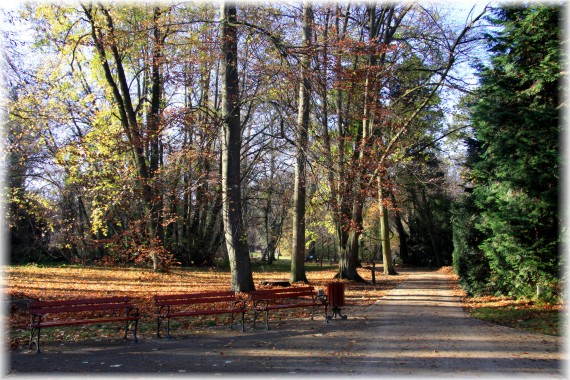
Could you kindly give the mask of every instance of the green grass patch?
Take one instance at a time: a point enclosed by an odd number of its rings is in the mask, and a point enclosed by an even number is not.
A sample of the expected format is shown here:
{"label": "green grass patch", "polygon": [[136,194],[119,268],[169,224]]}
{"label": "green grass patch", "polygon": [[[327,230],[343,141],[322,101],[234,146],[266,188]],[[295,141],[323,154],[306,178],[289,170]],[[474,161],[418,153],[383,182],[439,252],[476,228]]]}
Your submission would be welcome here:
{"label": "green grass patch", "polygon": [[550,335],[561,336],[562,314],[560,310],[549,305],[533,305],[522,307],[511,305],[503,306],[489,306],[467,307],[469,314],[473,317],[501,325],[536,333]]}

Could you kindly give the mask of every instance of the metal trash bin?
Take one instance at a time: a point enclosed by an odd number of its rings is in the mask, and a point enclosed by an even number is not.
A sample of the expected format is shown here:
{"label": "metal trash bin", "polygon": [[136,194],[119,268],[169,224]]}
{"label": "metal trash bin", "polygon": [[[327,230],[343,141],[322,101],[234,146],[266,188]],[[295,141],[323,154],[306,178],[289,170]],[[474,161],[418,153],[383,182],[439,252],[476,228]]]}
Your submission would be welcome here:
{"label": "metal trash bin", "polygon": [[339,281],[337,281],[328,283],[327,287],[328,301],[331,308],[333,314],[327,317],[328,320],[335,318],[337,315],[341,317],[342,320],[347,319],[347,316],[341,314],[341,307],[344,306],[344,283]]}

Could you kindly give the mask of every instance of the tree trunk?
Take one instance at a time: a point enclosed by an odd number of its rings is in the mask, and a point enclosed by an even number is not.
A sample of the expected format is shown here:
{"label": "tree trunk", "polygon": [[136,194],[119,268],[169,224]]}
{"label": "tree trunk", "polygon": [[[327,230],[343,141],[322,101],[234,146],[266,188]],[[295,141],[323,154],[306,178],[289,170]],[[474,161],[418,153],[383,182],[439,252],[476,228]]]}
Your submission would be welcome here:
{"label": "tree trunk", "polygon": [[388,215],[388,209],[385,204],[386,195],[382,185],[382,178],[380,175],[378,178],[378,198],[380,214],[380,238],[382,246],[382,254],[383,260],[384,274],[392,275],[396,275],[397,273],[392,263],[392,259],[390,241],[390,235]]}
{"label": "tree trunk", "polygon": [[[408,256],[408,249],[407,245],[408,235],[404,227],[402,220],[402,216],[400,212],[396,207],[396,211],[394,212],[394,216],[396,227],[398,231],[399,238],[400,244],[400,258],[404,264],[409,264],[410,260]],[[390,194],[393,204],[396,204],[396,199],[393,193]]]}
{"label": "tree trunk", "polygon": [[241,177],[240,168],[241,138],[240,105],[238,81],[236,9],[234,4],[230,5],[222,1],[221,8],[221,39],[222,57],[221,62],[222,84],[222,213],[225,239],[231,270],[231,289],[235,291],[246,292],[255,290],[252,273],[246,233],[242,217],[241,192],[240,181]]}
{"label": "tree trunk", "polygon": [[359,260],[358,260],[360,244],[359,244],[361,233],[362,217],[363,205],[356,200],[355,200],[352,218],[355,225],[360,226],[356,229],[354,228],[349,231],[345,248],[341,250],[341,258],[339,261],[339,270],[337,277],[359,282],[364,282],[365,280],[358,274],[357,269],[359,265]]}
{"label": "tree trunk", "polygon": [[309,110],[310,102],[311,82],[309,77],[310,65],[310,52],[313,17],[312,5],[306,0],[303,5],[303,45],[305,50],[300,62],[301,68],[301,82],[299,88],[298,113],[296,145],[297,151],[296,156],[294,201],[293,236],[291,268],[290,283],[301,281],[308,282],[305,271],[305,214],[306,192],[306,152],[308,144]]}
{"label": "tree trunk", "polygon": [[[275,184],[276,164],[276,153],[273,140],[270,142],[271,150],[271,154],[269,166],[269,178],[270,188],[263,211],[264,215],[264,223],[266,235],[266,248],[264,252],[264,259],[267,259],[268,264],[272,264],[275,259],[275,253],[279,241],[282,235],[282,226],[285,213],[286,215],[287,203],[283,200],[279,201],[277,208],[273,204],[274,198],[273,188]],[[270,217],[272,211],[274,215],[271,220]],[[273,134],[273,127],[270,126],[271,130]]]}
{"label": "tree trunk", "polygon": [[423,217],[422,218],[424,221],[430,240],[437,267],[441,267],[441,261],[439,252],[439,248],[436,241],[433,231],[432,225],[434,221],[433,216],[430,205],[428,198],[427,200],[425,189],[422,189],[422,201],[425,207],[422,213]]}
{"label": "tree trunk", "polygon": [[161,13],[159,6],[154,8],[153,21],[154,25],[151,72],[151,94],[150,110],[147,123],[148,130],[149,148],[149,181],[151,181],[154,191],[154,195],[151,207],[150,222],[152,226],[153,235],[150,242],[151,250],[151,257],[153,264],[153,270],[157,271],[161,269],[161,259],[156,253],[156,244],[161,244],[164,240],[164,231],[162,225],[162,216],[161,212],[163,205],[163,197],[155,177],[159,170],[159,166],[161,159],[160,140],[162,89],[162,79],[160,67],[162,59],[162,46],[164,41],[164,37],[158,24]]}

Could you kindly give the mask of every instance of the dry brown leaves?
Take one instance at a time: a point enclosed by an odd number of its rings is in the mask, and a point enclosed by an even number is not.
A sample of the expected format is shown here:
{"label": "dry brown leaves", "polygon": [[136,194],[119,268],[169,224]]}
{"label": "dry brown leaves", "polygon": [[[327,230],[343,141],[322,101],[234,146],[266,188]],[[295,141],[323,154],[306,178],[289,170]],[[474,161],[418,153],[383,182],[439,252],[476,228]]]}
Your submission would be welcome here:
{"label": "dry brown leaves", "polygon": [[[139,308],[143,321],[151,321],[155,315],[153,300],[154,294],[187,293],[205,291],[226,290],[230,289],[230,273],[213,269],[174,269],[166,273],[156,273],[142,268],[65,267],[5,266],[3,270],[3,282],[4,292],[13,299],[38,299],[43,300],[114,296],[129,296],[133,298],[133,304]],[[373,303],[404,279],[406,275],[394,276],[385,276],[376,272],[376,285],[345,282],[345,301],[347,305],[365,306]],[[307,272],[309,283],[319,288],[326,288],[326,284],[331,281],[337,271],[333,269],[313,270]],[[13,328],[25,328],[29,321],[29,317],[25,308],[12,307],[9,325]],[[253,273],[254,281],[257,287],[263,280],[287,280],[288,273],[266,271]],[[361,276],[371,282],[371,271],[361,270]]]}

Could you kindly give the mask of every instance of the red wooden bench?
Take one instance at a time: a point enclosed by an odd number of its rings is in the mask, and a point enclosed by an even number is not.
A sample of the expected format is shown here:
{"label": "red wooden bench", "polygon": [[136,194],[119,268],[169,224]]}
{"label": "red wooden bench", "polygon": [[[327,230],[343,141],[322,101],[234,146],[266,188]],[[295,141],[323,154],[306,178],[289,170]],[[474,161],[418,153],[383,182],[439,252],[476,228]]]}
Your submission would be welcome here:
{"label": "red wooden bench", "polygon": [[[31,316],[31,322],[29,326],[31,330],[29,348],[35,343],[36,347],[36,353],[40,353],[40,333],[43,328],[101,323],[108,322],[125,322],[125,328],[124,339],[127,339],[127,332],[132,332],[135,342],[138,343],[137,334],[137,329],[139,317],[138,308],[132,306],[130,297],[106,297],[104,298],[92,298],[67,300],[37,301],[28,303],[28,310]],[[58,314],[58,318],[54,318],[46,319],[48,315]]]}
{"label": "red wooden bench", "polygon": [[203,315],[231,314],[231,321],[230,328],[233,329],[233,324],[235,315],[241,313],[241,317],[242,331],[245,331],[244,324],[246,306],[245,301],[239,299],[238,295],[232,291],[220,291],[216,292],[207,292],[184,294],[155,295],[154,298],[157,309],[157,337],[160,337],[160,328],[163,320],[166,320],[167,338],[171,338],[170,331],[170,318],[187,317]]}
{"label": "red wooden bench", "polygon": [[326,294],[320,294],[311,286],[303,286],[301,287],[293,287],[269,289],[262,289],[250,293],[253,304],[254,315],[253,326],[255,327],[256,320],[259,313],[263,313],[265,321],[266,329],[269,330],[269,326],[268,322],[269,316],[269,311],[274,310],[280,310],[294,308],[306,308],[310,307],[312,311],[310,319],[314,320],[315,308],[324,306],[324,312],[325,320],[328,324],[327,314],[328,304]]}

